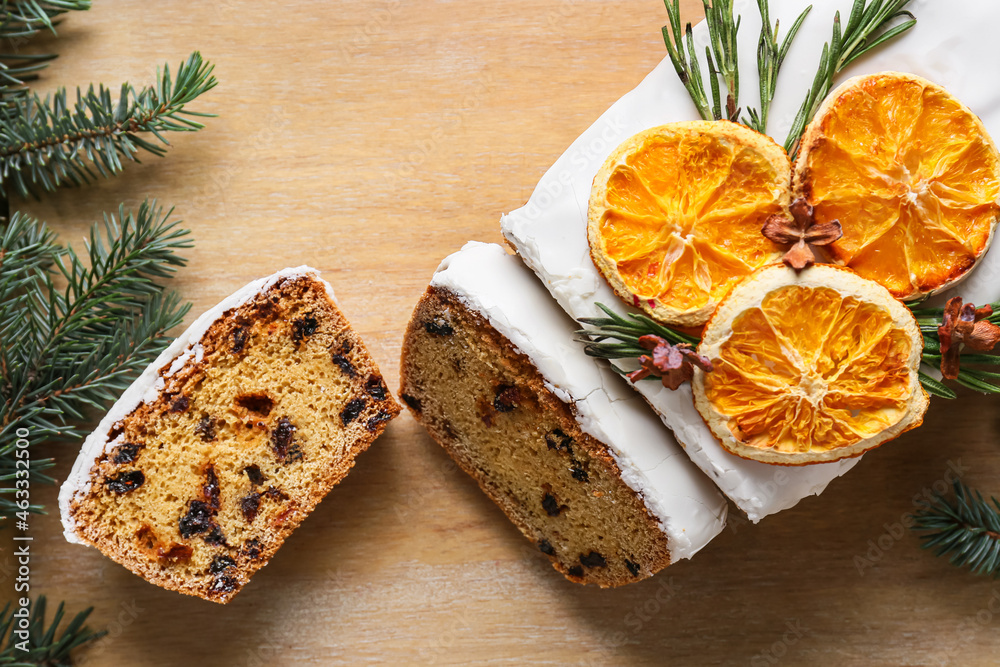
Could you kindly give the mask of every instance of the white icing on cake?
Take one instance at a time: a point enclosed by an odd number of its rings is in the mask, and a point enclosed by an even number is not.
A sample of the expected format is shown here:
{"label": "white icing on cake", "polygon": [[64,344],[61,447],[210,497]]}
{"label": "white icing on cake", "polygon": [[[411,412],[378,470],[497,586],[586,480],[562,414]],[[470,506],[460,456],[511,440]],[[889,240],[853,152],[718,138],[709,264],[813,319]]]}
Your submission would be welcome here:
{"label": "white icing on cake", "polygon": [[553,304],[550,295],[516,256],[509,255],[498,245],[469,242],[463,249],[442,261],[430,284],[455,294],[464,305],[479,313],[537,367],[547,387],[573,408],[582,430],[606,445],[622,472],[622,480],[641,497],[666,534],[672,561],[691,557],[724,528],[728,503],[685,457],[668,432],[626,383],[605,365],[585,355],[582,346],[574,340],[576,324]]}
{"label": "white icing on cake", "polygon": [[[74,521],[69,511],[71,502],[77,494],[89,492],[90,486],[90,474],[97,459],[120,442],[122,436],[109,443],[108,436],[115,423],[124,418],[142,403],[150,403],[156,400],[165,385],[163,376],[170,376],[177,372],[193,357],[196,363],[202,360],[204,352],[200,340],[212,324],[221,318],[226,311],[239,307],[283,278],[309,276],[321,281],[330,298],[335,301],[332,287],[320,278],[318,271],[304,265],[294,268],[288,268],[252,282],[242,288],[199,317],[151,363],[123,394],[84,442],[70,474],[59,490],[59,505],[65,538],[72,543],[86,543],[76,534]],[[160,370],[170,364],[161,377]]]}
{"label": "white icing on cake", "polygon": [[[699,118],[668,57],[639,86],[620,99],[568,148],[541,180],[526,205],[502,218],[503,234],[573,318],[600,316],[594,304],[598,301],[623,313],[632,310],[617,298],[591,262],[586,236],[587,210],[593,178],[609,154],[630,135],[665,123]],[[1000,50],[988,39],[969,36],[970,22],[986,26],[1000,25],[1000,2],[951,3],[940,0],[915,0],[907,7],[919,19],[916,28],[855,62],[837,78],[839,83],[855,75],[891,70],[915,73],[943,86],[979,115],[994,138],[1000,138],[1000,86],[991,84],[1000,70]],[[682,443],[691,459],[754,521],[794,505],[805,496],[821,493],[830,481],[848,471],[859,459],[797,468],[777,467],[741,459],[726,452],[715,440],[694,408],[689,385],[673,393],[654,382],[639,382],[638,387]],[[770,114],[769,133],[782,143],[814,76],[823,44],[830,40],[834,13],[839,10],[845,25],[853,3],[849,0],[812,0],[813,6],[784,62]],[[759,107],[756,50],[761,21],[755,1],[736,0],[736,12],[742,15],[738,48],[741,67],[741,107]],[[955,290],[977,304],[1000,300],[1000,251],[994,246],[969,278]],[[771,18],[781,20],[781,38],[807,3],[797,0],[770,0]],[[697,53],[703,53],[708,42],[707,27],[702,23],[693,29]]]}

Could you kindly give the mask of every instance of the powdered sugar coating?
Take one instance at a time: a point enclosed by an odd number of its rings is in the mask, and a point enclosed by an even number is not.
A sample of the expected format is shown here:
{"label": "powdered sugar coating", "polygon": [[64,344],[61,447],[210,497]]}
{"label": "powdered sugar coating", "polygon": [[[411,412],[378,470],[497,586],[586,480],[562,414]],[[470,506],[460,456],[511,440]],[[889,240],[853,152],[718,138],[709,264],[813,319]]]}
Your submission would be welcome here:
{"label": "powdered sugar coating", "polygon": [[549,389],[572,407],[582,430],[606,445],[621,471],[623,481],[640,496],[667,536],[671,560],[691,557],[724,528],[728,503],[684,455],[669,433],[644,403],[613,371],[585,354],[581,345],[574,340],[575,323],[556,306],[548,293],[522,262],[496,245],[471,242],[441,263],[430,284],[453,293],[463,304],[481,315],[536,366]]}
{"label": "powdered sugar coating", "polygon": [[[697,111],[667,58],[636,88],[624,96],[574,142],[542,178],[526,205],[502,218],[502,232],[562,306],[574,319],[599,315],[595,305],[598,301],[623,313],[631,310],[616,297],[591,262],[586,236],[587,208],[593,178],[609,154],[626,138],[638,132],[669,122],[698,119]],[[988,32],[1000,22],[1000,4],[982,0],[954,3],[929,0],[913,0],[907,7],[918,19],[917,26],[905,35],[856,61],[840,76],[840,82],[854,75],[889,70],[912,72],[943,86],[980,116],[990,133],[1000,137],[1000,49],[995,48]],[[640,382],[636,387],[658,411],[693,461],[754,521],[797,504],[804,497],[822,492],[832,480],[848,471],[859,458],[792,469],[743,460],[726,452],[711,434],[693,405],[690,386],[671,391],[654,382]],[[853,3],[849,0],[812,0],[813,7],[783,65],[770,115],[769,133],[782,143],[814,75],[824,41],[830,41],[833,16],[837,10],[845,24]],[[742,17],[737,46],[741,65],[741,107],[758,106],[756,52],[761,20],[753,0],[736,0],[736,10]],[[954,291],[940,296],[940,301],[957,292],[977,304],[1000,301],[1000,251],[993,247],[973,273]],[[806,4],[798,0],[770,0],[771,19],[790,27]],[[695,51],[702,54],[709,40],[705,24],[694,27]]]}

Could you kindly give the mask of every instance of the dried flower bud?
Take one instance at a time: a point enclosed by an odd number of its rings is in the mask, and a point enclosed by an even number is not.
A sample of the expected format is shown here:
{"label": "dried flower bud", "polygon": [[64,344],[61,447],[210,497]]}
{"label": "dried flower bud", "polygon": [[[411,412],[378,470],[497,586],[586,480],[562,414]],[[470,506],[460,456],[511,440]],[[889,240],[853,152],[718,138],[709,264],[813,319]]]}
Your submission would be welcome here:
{"label": "dried flower bud", "polygon": [[943,322],[938,331],[942,355],[941,366],[942,375],[948,379],[957,379],[960,367],[960,354],[963,346],[975,351],[982,352],[992,351],[1000,339],[1000,327],[987,321],[993,312],[989,305],[977,309],[972,303],[963,304],[962,297],[954,297],[947,302],[944,312]]}
{"label": "dried flower bud", "polygon": [[638,339],[639,346],[652,351],[652,356],[643,355],[639,357],[640,369],[628,374],[628,377],[633,383],[651,375],[661,378],[663,386],[675,391],[683,382],[691,380],[695,366],[707,372],[713,371],[711,361],[695,352],[690,345],[683,343],[672,345],[660,336],[646,335]]}
{"label": "dried flower bud", "polygon": [[819,224],[815,223],[813,207],[802,197],[794,201],[789,208],[791,219],[781,215],[772,215],[766,220],[762,230],[763,235],[776,244],[792,246],[782,259],[786,264],[797,270],[802,270],[815,262],[815,256],[810,245],[827,245],[841,238],[843,234],[841,223],[837,220]]}

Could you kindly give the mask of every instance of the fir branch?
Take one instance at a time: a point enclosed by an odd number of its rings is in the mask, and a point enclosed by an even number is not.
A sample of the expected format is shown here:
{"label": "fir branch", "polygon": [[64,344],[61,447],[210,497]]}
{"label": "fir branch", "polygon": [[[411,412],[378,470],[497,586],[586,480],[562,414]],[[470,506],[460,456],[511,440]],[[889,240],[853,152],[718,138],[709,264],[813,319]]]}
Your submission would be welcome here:
{"label": "fir branch", "polygon": [[[1000,365],[1000,355],[967,352],[963,350],[961,354],[961,364],[957,381],[960,385],[987,394],[1000,394],[1000,373],[977,367]],[[944,309],[911,306],[910,310],[914,315],[923,336],[924,344],[921,361],[933,369],[940,369],[942,358],[940,351],[941,345],[938,330],[943,323]],[[948,399],[954,399],[958,396],[949,386],[925,373],[920,373],[921,384],[930,394]],[[986,320],[995,324],[1000,324],[1000,302],[991,305],[994,312]]]}
{"label": "fir branch", "polygon": [[[706,59],[709,71],[708,78],[712,93],[712,104],[708,100],[694,44],[691,24],[687,23],[682,34],[681,27],[679,0],[664,0],[670,26],[663,26],[661,31],[668,54],[680,79],[694,102],[700,116],[704,120],[718,120],[724,118],[737,122],[739,115],[739,73],[737,53],[737,37],[740,21],[738,17],[734,17],[733,0],[703,0],[706,20],[709,29],[710,47],[706,47]],[[725,109],[722,104],[719,82],[720,76],[727,89]]]}
{"label": "fir branch", "polygon": [[30,607],[27,641],[21,646],[22,639],[14,634],[17,624],[14,616],[16,608],[8,602],[0,613],[0,665],[11,667],[69,667],[73,666],[72,650],[103,637],[107,631],[93,632],[85,623],[93,608],[87,608],[79,613],[59,631],[65,614],[64,603],[60,603],[51,623],[46,626],[46,596],[39,596]]}
{"label": "fir branch", "polygon": [[168,132],[186,132],[199,130],[204,126],[191,118],[213,116],[188,110],[186,106],[218,83],[211,74],[213,67],[195,51],[177,70],[173,77],[168,66],[158,71],[156,85],[137,91],[128,83],[123,84],[117,101],[113,100],[110,89],[91,85],[85,93],[78,87],[75,102],[70,106],[65,88],[43,99],[36,94],[16,100],[17,108],[8,118],[0,118],[0,187],[6,191],[12,188],[23,196],[36,195],[42,190],[51,191],[62,185],[78,185],[119,173],[123,168],[123,161],[139,161],[138,152],[145,151],[156,156],[163,156],[169,143],[164,135]]}
{"label": "fir branch", "polygon": [[[794,159],[801,135],[831,90],[834,78],[851,63],[878,46],[911,29],[917,23],[912,13],[903,9],[911,0],[855,0],[846,26],[841,31],[841,20],[839,10],[835,15],[831,42],[824,44],[818,69],[812,85],[797,114],[784,144],[786,150]],[[892,27],[887,26],[900,17],[909,17],[907,20]]]}
{"label": "fir branch", "polygon": [[37,78],[39,71],[47,66],[48,62],[55,58],[55,54],[22,54],[18,52],[19,47],[43,30],[47,30],[55,34],[55,27],[59,22],[58,17],[70,11],[82,11],[90,8],[90,0],[1,0],[0,5],[0,114],[8,114],[11,109],[11,102],[26,95],[25,83]]}
{"label": "fir branch", "polygon": [[8,40],[33,36],[43,29],[53,30],[56,18],[68,12],[89,10],[91,6],[90,0],[3,0],[0,4],[0,38]]}
{"label": "fir branch", "polygon": [[[189,308],[173,293],[165,294],[157,280],[166,278],[186,262],[177,252],[191,246],[186,231],[154,202],[144,202],[135,213],[120,207],[117,217],[111,215],[92,227],[85,260],[73,250],[56,245],[51,234],[39,222],[16,214],[0,241],[0,396],[0,480],[13,478],[12,452],[17,428],[29,428],[32,445],[50,439],[78,438],[84,434],[78,424],[90,409],[100,409],[126,389],[134,376],[167,345],[166,332],[181,323]],[[7,488],[0,488],[0,519],[15,510]],[[40,472],[51,464],[46,461],[32,461],[33,480],[51,482]],[[56,289],[56,279],[66,282],[64,290]],[[19,271],[17,261],[23,267],[34,261],[30,270]]]}
{"label": "fir branch", "polygon": [[938,493],[931,502],[924,501],[922,510],[915,514],[915,524],[912,529],[921,533],[922,548],[935,550],[935,556],[950,555],[949,563],[961,567],[967,567],[975,574],[986,574],[996,577],[1000,576],[1000,504],[995,497],[991,498],[992,504],[984,499],[979,491],[971,490],[957,479],[954,483],[954,500],[950,501]]}
{"label": "fir branch", "polygon": [[807,6],[798,17],[780,45],[778,41],[780,22],[776,20],[772,28],[770,18],[768,0],[757,0],[758,7],[762,23],[761,33],[758,42],[757,59],[759,83],[760,111],[748,107],[749,118],[742,119],[743,124],[763,134],[766,130],[770,107],[776,92],[776,85],[781,66],[793,41],[806,17],[812,9],[812,5]]}

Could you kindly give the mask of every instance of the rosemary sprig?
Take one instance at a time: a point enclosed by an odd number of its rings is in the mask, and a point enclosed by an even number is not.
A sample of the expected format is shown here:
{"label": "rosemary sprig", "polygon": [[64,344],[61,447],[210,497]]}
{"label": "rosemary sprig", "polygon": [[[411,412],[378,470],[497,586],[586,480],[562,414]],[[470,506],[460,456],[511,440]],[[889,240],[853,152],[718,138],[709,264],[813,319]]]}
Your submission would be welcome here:
{"label": "rosemary sprig", "polygon": [[763,25],[758,43],[757,58],[759,80],[760,112],[751,107],[747,110],[749,117],[742,120],[743,124],[761,133],[766,133],[769,111],[775,94],[778,75],[783,62],[792,43],[802,24],[812,8],[812,5],[807,6],[794,22],[783,42],[779,46],[778,38],[780,22],[776,20],[772,29],[769,11],[768,0],[756,0]]}
{"label": "rosemary sprig", "polygon": [[[711,105],[706,93],[700,66],[694,44],[691,23],[686,23],[683,33],[681,29],[679,0],[664,0],[670,26],[662,26],[661,31],[669,56],[682,83],[688,91],[702,119],[707,120],[719,120],[723,118],[736,122],[739,118],[739,72],[737,52],[737,35],[741,18],[734,16],[733,0],[702,0],[709,32],[711,47],[706,47],[705,54],[709,72],[708,78],[712,95]],[[721,97],[720,76],[726,88],[726,101],[724,110]]]}
{"label": "rosemary sprig", "polygon": [[972,490],[957,479],[954,483],[954,500],[950,501],[938,493],[931,502],[924,501],[922,509],[914,515],[915,523],[912,529],[921,533],[922,548],[935,550],[935,556],[950,555],[949,563],[961,567],[967,567],[975,574],[987,574],[994,577],[1000,576],[1000,504],[995,497],[991,498],[992,504],[984,499],[980,492]]}
{"label": "rosemary sprig", "polygon": [[[909,30],[917,23],[912,13],[903,9],[911,0],[867,0],[855,0],[847,23],[842,32],[840,13],[835,14],[831,42],[824,44],[819,66],[812,85],[797,114],[784,144],[786,151],[794,158],[803,131],[813,117],[832,88],[834,78],[853,61],[880,45]],[[910,19],[890,28],[886,27],[894,20],[901,17]]]}
{"label": "rosemary sprig", "polygon": [[[961,385],[980,392],[990,394],[1000,394],[1000,373],[974,367],[979,366],[1000,366],[1000,355],[964,352],[960,355],[962,364],[956,381]],[[943,322],[944,309],[911,307],[924,338],[922,362],[933,368],[940,368],[942,359],[940,340],[938,330]],[[948,399],[954,399],[958,396],[950,387],[922,372],[919,376],[924,387],[930,394]],[[1000,303],[990,304],[994,311],[986,320],[995,324],[1000,324]]]}
{"label": "rosemary sprig", "polygon": [[[625,318],[601,303],[596,303],[597,307],[608,317],[582,318],[578,322],[589,327],[577,331],[579,341],[583,343],[586,354],[590,356],[609,360],[624,359],[636,359],[640,356],[649,354],[649,350],[639,346],[638,339],[645,335],[653,335],[662,337],[672,344],[683,343],[697,345],[699,341],[696,337],[691,336],[661,325],[643,314],[629,313]],[[624,372],[615,366],[611,365],[617,372]]]}
{"label": "rosemary sprig", "polygon": [[[637,359],[649,351],[638,345],[638,339],[646,334],[660,336],[672,343],[686,343],[696,345],[701,341],[697,338],[662,325],[642,314],[630,313],[626,317],[618,314],[603,304],[597,302],[596,306],[608,316],[600,318],[581,318],[579,322],[589,327],[578,331],[586,353],[590,356],[609,360],[626,359]],[[985,370],[974,366],[1000,366],[1000,355],[969,353],[962,352],[962,364],[957,381],[961,385],[985,393],[1000,394],[1000,372]],[[940,368],[941,358],[938,331],[943,319],[943,309],[912,308],[924,338],[922,362],[932,368]],[[956,392],[940,381],[921,371],[919,377],[921,383],[930,394],[948,399],[958,398]],[[1000,325],[1000,303],[992,305],[994,312],[987,320]]]}
{"label": "rosemary sprig", "polygon": [[86,620],[93,608],[87,608],[79,613],[58,633],[64,616],[64,604],[60,603],[50,625],[46,626],[46,596],[39,596],[31,606],[28,627],[28,638],[23,645],[20,639],[14,635],[15,623],[15,608],[8,602],[0,613],[0,665],[13,667],[30,666],[67,667],[73,665],[71,654],[74,649],[82,645],[96,640],[105,635],[106,631],[95,632],[85,625]]}
{"label": "rosemary sprig", "polygon": [[[733,0],[703,0],[703,4],[711,43],[711,52],[706,47],[706,57],[712,76],[710,80],[713,94],[713,110],[716,118],[724,118],[737,122],[740,114],[739,101],[739,73],[737,47],[737,38],[741,20],[739,16],[734,17]],[[725,109],[722,108],[717,76],[721,76],[726,86],[727,93]]]}

